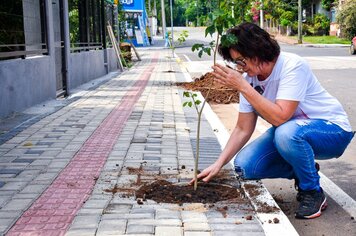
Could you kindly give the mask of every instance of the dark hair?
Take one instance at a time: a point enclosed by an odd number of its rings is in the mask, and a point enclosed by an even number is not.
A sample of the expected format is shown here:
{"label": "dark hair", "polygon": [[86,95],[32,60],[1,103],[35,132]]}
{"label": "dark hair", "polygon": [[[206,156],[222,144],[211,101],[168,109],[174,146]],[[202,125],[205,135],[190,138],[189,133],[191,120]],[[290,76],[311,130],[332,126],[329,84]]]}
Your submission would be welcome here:
{"label": "dark hair", "polygon": [[224,60],[230,61],[234,60],[231,57],[229,50],[233,49],[239,52],[243,57],[250,58],[257,58],[261,61],[266,62],[274,61],[273,60],[280,55],[280,47],[275,39],[271,38],[271,36],[264,30],[255,24],[246,22],[234,27],[229,29],[226,34],[231,34],[235,35],[237,39],[237,43],[234,43],[228,46],[223,46],[220,42],[218,49],[219,54],[224,58]]}

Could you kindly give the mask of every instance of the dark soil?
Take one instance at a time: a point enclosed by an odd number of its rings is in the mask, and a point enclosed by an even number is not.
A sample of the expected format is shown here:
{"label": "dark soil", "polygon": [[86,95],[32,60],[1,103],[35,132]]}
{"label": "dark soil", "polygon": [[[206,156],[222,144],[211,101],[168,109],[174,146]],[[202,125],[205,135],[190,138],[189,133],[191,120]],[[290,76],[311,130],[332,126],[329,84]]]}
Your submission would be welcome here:
{"label": "dark soil", "polygon": [[[210,208],[214,208],[221,213],[223,217],[227,217],[228,211],[232,211],[236,205],[241,206],[240,210],[253,211],[250,207],[244,208],[250,205],[250,201],[246,196],[245,191],[249,193],[250,197],[255,198],[259,195],[258,186],[245,184],[245,190],[236,186],[238,182],[230,170],[221,170],[211,183],[207,183],[199,182],[198,189],[194,191],[193,186],[182,183],[176,184],[166,181],[166,179],[174,178],[176,176],[166,175],[153,175],[150,173],[145,171],[145,166],[141,166],[138,168],[126,167],[126,169],[130,175],[137,175],[137,181],[129,183],[128,185],[122,186],[116,186],[110,189],[104,189],[104,191],[114,194],[119,194],[123,197],[131,198],[135,196],[138,204],[140,205],[145,204],[147,199],[151,199],[159,203],[174,203],[182,206],[185,203],[199,203],[208,204]],[[265,203],[259,202],[257,211],[265,213],[274,212],[279,209],[270,206]],[[182,169],[186,169],[185,165]]]}
{"label": "dark soil", "polygon": [[225,219],[227,216],[228,206],[223,206],[225,207],[217,207],[217,211],[219,211]]}
{"label": "dark soil", "polygon": [[[210,103],[215,104],[223,104],[238,103],[239,101],[239,92],[223,85],[215,81],[212,83],[212,80],[214,80],[214,76],[210,73],[205,73],[207,74],[203,75],[199,78],[195,78],[194,82],[188,82],[176,83],[177,85],[182,87],[188,90],[196,91],[200,91],[205,99]],[[210,93],[208,99],[206,99],[206,96],[208,91],[211,84],[212,85]]]}
{"label": "dark soil", "polygon": [[136,193],[137,198],[147,199],[151,199],[157,202],[162,203],[174,203],[178,204],[189,203],[213,203],[233,199],[235,203],[238,199],[242,202],[246,202],[244,195],[235,188],[229,186],[223,185],[204,183],[199,183],[197,190],[195,192],[192,185],[187,185],[173,184],[167,181],[163,180],[159,180],[147,185],[142,186]]}

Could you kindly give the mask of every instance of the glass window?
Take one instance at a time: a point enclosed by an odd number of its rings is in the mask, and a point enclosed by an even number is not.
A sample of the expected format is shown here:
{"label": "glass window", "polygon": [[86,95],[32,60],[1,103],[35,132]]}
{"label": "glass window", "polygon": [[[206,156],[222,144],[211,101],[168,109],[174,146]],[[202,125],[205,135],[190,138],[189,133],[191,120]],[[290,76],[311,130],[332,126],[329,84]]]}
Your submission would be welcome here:
{"label": "glass window", "polygon": [[102,16],[101,5],[102,1],[94,0],[68,0],[69,10],[69,23],[70,39],[71,51],[94,50],[103,48],[102,25]]}
{"label": "glass window", "polygon": [[[105,2],[105,6],[106,22],[109,22],[112,27],[113,32],[116,39],[117,39],[117,21],[115,18],[114,11],[115,9],[113,4]],[[107,47],[112,47],[112,44],[108,33],[107,32],[106,37]]]}
{"label": "glass window", "polygon": [[28,55],[35,55],[47,53],[46,36],[46,21],[44,0],[24,1],[26,0],[1,0],[0,5],[0,60],[15,58],[24,58]]}

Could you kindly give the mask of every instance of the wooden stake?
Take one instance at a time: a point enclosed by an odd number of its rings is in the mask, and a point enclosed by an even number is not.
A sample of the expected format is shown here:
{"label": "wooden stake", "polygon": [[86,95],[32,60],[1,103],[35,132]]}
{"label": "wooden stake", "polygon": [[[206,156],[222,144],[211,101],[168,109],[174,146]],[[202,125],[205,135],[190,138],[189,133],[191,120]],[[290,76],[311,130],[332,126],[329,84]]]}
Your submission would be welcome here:
{"label": "wooden stake", "polygon": [[[127,67],[126,61],[125,60],[122,55],[121,52],[120,48],[115,38],[112,28],[110,24],[110,22],[108,22],[107,28],[109,35],[111,41],[113,46],[118,59],[120,70],[123,71],[124,69],[124,67],[122,61],[123,61],[126,67]],[[122,60],[121,59],[122,57]]]}
{"label": "wooden stake", "polygon": [[138,60],[139,61],[141,61],[140,55],[138,53],[134,45],[133,44],[131,39],[129,35],[126,33],[127,36],[130,42],[130,44],[133,49]]}

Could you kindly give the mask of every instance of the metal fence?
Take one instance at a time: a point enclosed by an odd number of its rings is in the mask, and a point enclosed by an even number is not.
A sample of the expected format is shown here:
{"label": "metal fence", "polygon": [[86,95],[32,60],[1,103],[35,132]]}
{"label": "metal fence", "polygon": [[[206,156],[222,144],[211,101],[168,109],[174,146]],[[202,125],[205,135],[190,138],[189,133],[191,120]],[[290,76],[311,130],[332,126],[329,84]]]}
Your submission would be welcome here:
{"label": "metal fence", "polygon": [[46,17],[45,4],[45,0],[24,1],[22,0],[1,0],[0,7],[0,60],[3,60],[17,58],[25,58],[28,56],[48,54],[47,46]]}

